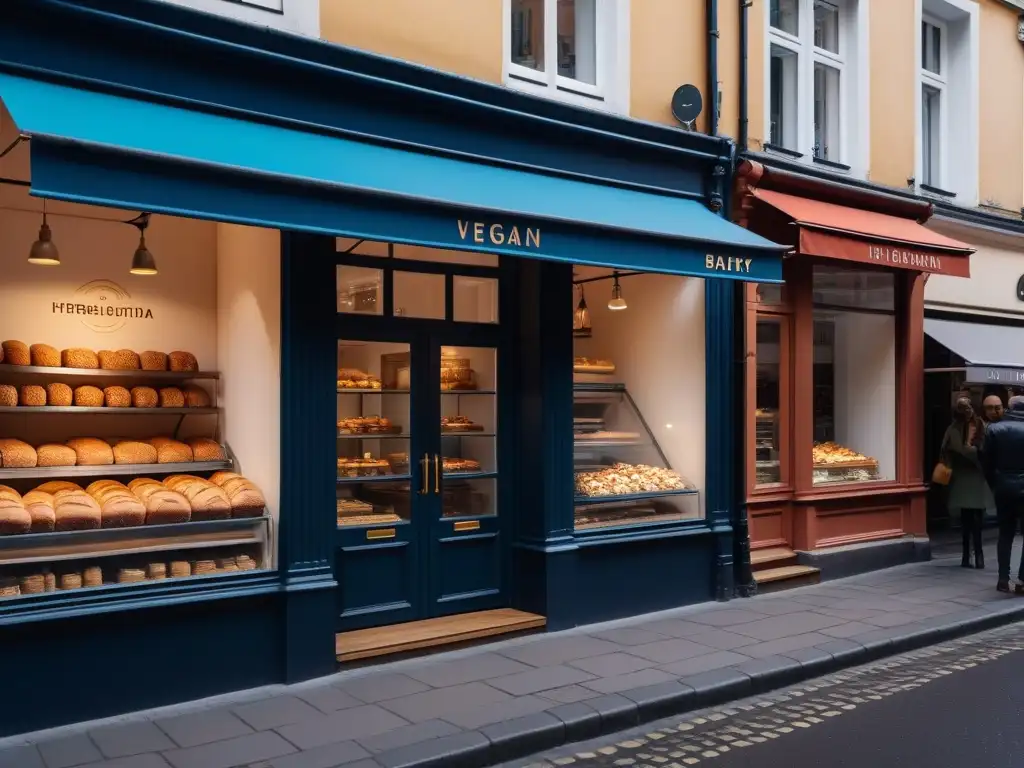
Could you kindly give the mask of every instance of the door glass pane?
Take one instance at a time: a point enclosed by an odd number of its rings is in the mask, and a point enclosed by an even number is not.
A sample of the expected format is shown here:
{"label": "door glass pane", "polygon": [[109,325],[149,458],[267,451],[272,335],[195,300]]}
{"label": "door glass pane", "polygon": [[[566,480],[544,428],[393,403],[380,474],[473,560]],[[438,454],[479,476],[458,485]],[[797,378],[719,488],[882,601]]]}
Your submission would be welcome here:
{"label": "door glass pane", "polygon": [[[477,347],[443,347],[441,351],[441,425],[442,467],[445,493],[451,489],[464,488],[467,499],[472,497],[473,503],[459,501],[466,508],[477,510],[484,500],[488,503],[487,511],[475,511],[468,513],[473,515],[496,514],[494,503],[496,499],[492,486],[476,483],[465,484],[468,477],[497,473],[497,433],[496,392],[497,356],[495,348]],[[443,515],[449,516],[449,499],[446,494]]]}
{"label": "door glass pane", "polygon": [[541,72],[545,71],[544,48],[544,0],[511,0],[511,60],[515,64]]}
{"label": "door glass pane", "polygon": [[446,475],[443,488],[442,509],[442,518],[461,517],[492,517],[497,515],[497,482],[496,478],[468,479],[454,478]]}
{"label": "door glass pane", "polygon": [[772,45],[770,49],[770,144],[797,151],[797,100],[798,56],[796,52],[779,45]]}
{"label": "door glass pane", "polygon": [[814,157],[835,162],[840,162],[840,125],[839,121],[840,107],[840,73],[838,69],[816,62],[814,69]]}
{"label": "door glass pane", "polygon": [[782,320],[775,318],[758,318],[756,329],[756,405],[755,432],[755,477],[757,486],[781,482],[781,451],[779,430],[780,426],[779,420],[781,396],[781,380]]}
{"label": "door glass pane", "polygon": [[412,272],[394,271],[394,315],[414,318],[445,319],[446,299],[444,275]]}
{"label": "door glass pane", "polygon": [[383,311],[382,291],[383,275],[382,270],[342,265],[338,265],[336,272],[337,309],[339,313],[372,315],[380,315]]}
{"label": "door glass pane", "polygon": [[836,5],[825,0],[814,0],[814,46],[838,54],[839,50],[839,10]]}
{"label": "door glass pane", "polygon": [[558,75],[593,85],[597,84],[596,69],[596,0],[558,0],[557,13]]}
{"label": "door glass pane", "polygon": [[799,0],[770,0],[769,13],[771,27],[795,36],[799,34]]}
{"label": "door glass pane", "polygon": [[490,278],[469,277],[456,275],[453,279],[454,301],[453,299],[454,320],[459,322],[498,323],[498,279]]}
{"label": "door glass pane", "polygon": [[411,423],[409,381],[411,357],[409,344],[344,340],[338,342],[337,398],[337,509],[339,525],[366,525],[409,520],[409,432]]}

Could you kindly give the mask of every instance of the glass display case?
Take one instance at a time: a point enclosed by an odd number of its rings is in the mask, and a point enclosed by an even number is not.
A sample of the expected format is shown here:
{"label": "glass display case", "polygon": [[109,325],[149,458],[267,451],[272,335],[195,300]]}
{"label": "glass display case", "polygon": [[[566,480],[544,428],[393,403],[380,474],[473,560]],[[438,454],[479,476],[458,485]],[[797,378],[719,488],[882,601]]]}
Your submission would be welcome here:
{"label": "glass display case", "polygon": [[819,485],[833,483],[864,482],[880,480],[878,461],[836,443],[830,441],[815,444],[812,450],[813,485]]}
{"label": "glass display case", "polygon": [[755,421],[755,483],[759,486],[779,483],[781,479],[781,469],[779,427],[778,421],[779,415],[778,410],[760,409],[756,410]]}
{"label": "glass display case", "polygon": [[575,530],[582,531],[630,525],[671,522],[700,517],[699,492],[691,482],[673,470],[625,386],[620,383],[577,382],[574,386],[573,422],[574,434],[575,510]]}

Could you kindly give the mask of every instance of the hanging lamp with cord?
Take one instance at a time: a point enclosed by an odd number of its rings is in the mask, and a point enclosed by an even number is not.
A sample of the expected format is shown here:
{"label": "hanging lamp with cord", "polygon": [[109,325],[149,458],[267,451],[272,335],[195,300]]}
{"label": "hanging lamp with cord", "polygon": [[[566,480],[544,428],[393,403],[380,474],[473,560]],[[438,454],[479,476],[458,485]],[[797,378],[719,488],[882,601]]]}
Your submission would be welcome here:
{"label": "hanging lamp with cord", "polygon": [[586,302],[584,288],[582,284],[578,286],[580,293],[580,298],[573,317],[573,336],[579,338],[588,338],[592,336],[592,330],[590,313]]}
{"label": "hanging lamp with cord", "polygon": [[133,219],[125,222],[139,228],[140,238],[139,244],[133,256],[130,273],[134,275],[157,275],[158,271],[155,259],[148,249],[145,240],[145,231],[149,224],[150,215],[147,211]]}
{"label": "hanging lamp with cord", "polygon": [[37,240],[32,244],[27,261],[32,264],[46,266],[59,266],[61,262],[59,252],[52,239],[52,233],[47,221],[46,200],[44,197],[42,202],[43,210],[43,217]]}
{"label": "hanging lamp with cord", "polygon": [[615,311],[619,311],[627,309],[627,303],[622,297],[621,287],[619,281],[619,272],[614,270],[613,275],[614,281],[612,291],[612,296],[607,305],[609,310]]}

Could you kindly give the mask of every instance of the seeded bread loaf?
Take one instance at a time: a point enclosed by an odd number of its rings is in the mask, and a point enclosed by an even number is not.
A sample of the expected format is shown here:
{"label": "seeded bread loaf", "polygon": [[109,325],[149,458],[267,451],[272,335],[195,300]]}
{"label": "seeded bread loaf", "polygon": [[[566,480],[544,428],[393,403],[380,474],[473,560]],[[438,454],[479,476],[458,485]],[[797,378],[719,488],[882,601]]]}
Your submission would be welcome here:
{"label": "seeded bread loaf", "polygon": [[143,370],[152,371],[163,371],[167,370],[168,364],[168,357],[166,353],[154,351],[145,351],[140,354],[140,362]]}
{"label": "seeded bread loaf", "polygon": [[19,402],[20,406],[37,407],[45,406],[47,402],[46,390],[42,386],[36,385],[23,385],[20,391]]}
{"label": "seeded bread loaf", "polygon": [[60,367],[61,363],[61,358],[60,351],[50,345],[44,344],[32,344],[29,349],[31,365],[45,367]]}
{"label": "seeded bread loaf", "polygon": [[92,350],[81,348],[64,349],[61,353],[61,362],[64,367],[84,369],[99,369],[99,360],[97,354]]}
{"label": "seeded bread loaf", "polygon": [[37,466],[37,455],[35,449],[28,444],[20,440],[12,438],[0,438],[0,466],[7,468],[32,468]]}
{"label": "seeded bread loaf", "polygon": [[85,490],[101,507],[101,527],[106,528],[120,528],[141,525],[145,522],[146,514],[146,508],[139,498],[126,486],[116,481],[110,480],[101,480],[90,484]]}
{"label": "seeded bread loaf", "polygon": [[253,517],[261,515],[266,505],[265,498],[256,485],[240,474],[229,472],[217,472],[211,476],[210,481],[223,489],[228,496],[232,510],[232,517]]}
{"label": "seeded bread loaf", "polygon": [[77,455],[73,449],[65,445],[49,443],[41,445],[36,448],[38,467],[50,467],[75,466],[77,462]]}
{"label": "seeded bread loaf", "polygon": [[87,437],[85,438],[74,438],[65,443],[76,452],[78,466],[92,466],[109,465],[114,463],[112,448],[105,441],[95,438]]}
{"label": "seeded bread loaf", "polygon": [[53,495],[62,490],[85,490],[79,485],[69,481],[50,481],[39,486],[35,489]]}
{"label": "seeded bread loaf", "polygon": [[197,359],[192,353],[185,351],[174,351],[168,354],[169,369],[172,371],[183,372],[193,372],[199,370]]}
{"label": "seeded bread loaf", "polygon": [[11,493],[0,494],[0,535],[19,534],[27,533],[31,530],[32,522],[32,517],[26,509],[20,495],[5,486],[0,486]]}
{"label": "seeded bread loaf", "polygon": [[0,385],[0,406],[7,407],[14,407],[18,405],[19,397],[18,389],[14,386],[10,385]]}
{"label": "seeded bread loaf", "polygon": [[72,406],[74,401],[74,396],[72,388],[68,385],[63,383],[51,383],[46,386],[46,397],[49,405],[63,407]]}
{"label": "seeded bread loaf", "polygon": [[159,400],[157,391],[150,387],[138,386],[131,389],[131,402],[133,407],[140,408],[154,408],[159,406]]}
{"label": "seeded bread loaf", "polygon": [[151,478],[137,478],[129,482],[128,486],[140,499],[146,507],[146,524],[166,524],[188,522],[191,517],[191,506],[188,500],[180,493],[169,488],[162,483]]}
{"label": "seeded bread loaf", "polygon": [[158,463],[158,449],[148,442],[133,440],[121,440],[113,445],[112,450],[115,464],[153,464]]}
{"label": "seeded bread loaf", "polygon": [[91,385],[83,385],[75,388],[74,393],[74,405],[80,407],[102,407],[104,403],[104,397],[103,390]]}
{"label": "seeded bread loaf", "polygon": [[218,486],[202,478],[190,475],[173,475],[165,478],[164,483],[167,487],[180,493],[189,501],[192,512],[191,520],[225,519],[231,517],[231,505],[226,493]]}
{"label": "seeded bread loaf", "polygon": [[31,362],[31,357],[29,347],[23,342],[14,340],[0,342],[0,346],[3,350],[3,362],[10,365],[28,366]]}
{"label": "seeded bread loaf", "polygon": [[115,351],[103,350],[98,353],[100,368],[110,370],[136,370],[140,368],[140,359],[138,354],[131,350],[123,349]]}
{"label": "seeded bread loaf", "polygon": [[157,451],[157,463],[174,463],[189,462],[193,461],[193,456],[192,449],[186,444],[168,437],[154,437],[148,441]]}
{"label": "seeded bread loaf", "polygon": [[100,506],[88,493],[81,489],[74,490],[59,490],[54,493],[55,531],[97,529],[101,527],[102,519],[102,514]]}
{"label": "seeded bread loaf", "polygon": [[193,438],[186,441],[193,453],[193,457],[194,461],[223,461],[226,457],[223,448],[217,441],[207,438]]}
{"label": "seeded bread loaf", "polygon": [[49,532],[54,531],[56,518],[54,508],[54,499],[52,494],[37,490],[33,490],[25,494],[23,498],[23,504],[31,519],[31,526],[30,530],[32,533]]}
{"label": "seeded bread loaf", "polygon": [[131,406],[131,396],[129,390],[121,386],[110,386],[103,389],[104,401],[105,407],[116,408],[126,408]]}
{"label": "seeded bread loaf", "polygon": [[184,394],[179,388],[173,387],[168,387],[159,389],[159,407],[180,408],[185,406]]}
{"label": "seeded bread loaf", "polygon": [[183,393],[186,407],[195,408],[206,408],[211,406],[211,399],[209,394],[204,388],[193,385],[188,385],[183,388]]}

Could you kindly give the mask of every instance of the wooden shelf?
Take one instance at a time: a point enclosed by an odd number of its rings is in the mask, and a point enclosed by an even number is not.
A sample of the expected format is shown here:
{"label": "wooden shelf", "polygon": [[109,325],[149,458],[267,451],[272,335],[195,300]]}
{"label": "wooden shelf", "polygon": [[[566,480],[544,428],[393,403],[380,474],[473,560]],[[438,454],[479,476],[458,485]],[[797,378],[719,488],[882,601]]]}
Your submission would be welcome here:
{"label": "wooden shelf", "polygon": [[699,495],[699,491],[694,489],[679,489],[677,490],[670,490],[609,496],[597,496],[591,497],[575,496],[574,501],[575,505],[582,506],[611,504],[654,499],[671,496]]}
{"label": "wooden shelf", "polygon": [[136,381],[156,381],[179,382],[191,380],[212,380],[220,378],[220,373],[215,371],[180,372],[164,371],[89,369],[36,366],[21,366],[0,363],[0,379],[5,376],[62,378],[66,377],[77,378],[130,379]]}
{"label": "wooden shelf", "polygon": [[0,479],[10,480],[29,479],[47,480],[86,477],[125,476],[141,476],[161,474],[192,474],[232,469],[232,461],[191,462],[154,464],[121,464],[53,467],[18,468],[0,468]]}
{"label": "wooden shelf", "polygon": [[37,414],[61,415],[74,414],[133,415],[137,416],[150,415],[202,415],[219,414],[219,409],[215,407],[158,407],[152,408],[130,407],[105,407],[57,406],[0,406],[0,414]]}

